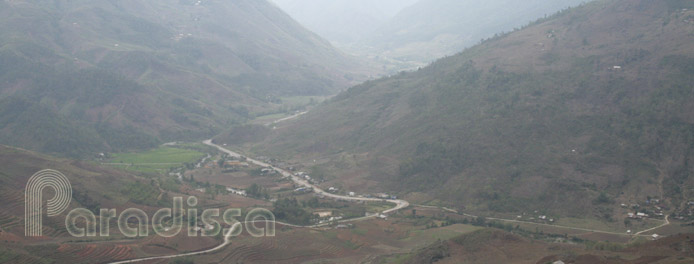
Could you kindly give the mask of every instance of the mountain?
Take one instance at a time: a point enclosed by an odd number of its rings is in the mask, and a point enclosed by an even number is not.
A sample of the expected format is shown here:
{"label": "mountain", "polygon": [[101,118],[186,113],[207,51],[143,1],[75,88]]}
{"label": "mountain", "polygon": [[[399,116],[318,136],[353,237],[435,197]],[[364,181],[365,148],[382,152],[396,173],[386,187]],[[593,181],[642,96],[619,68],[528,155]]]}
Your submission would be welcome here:
{"label": "mountain", "polygon": [[322,95],[331,94],[367,78],[368,70],[362,63],[336,50],[326,41],[302,27],[274,5],[264,0],[214,1],[84,1],[84,0],[31,1],[0,1],[0,79],[1,143],[75,156],[89,153],[152,146],[163,140],[201,138],[214,134],[218,128],[246,120],[251,113],[270,108],[277,97],[292,95]]}
{"label": "mountain", "polygon": [[418,65],[425,64],[442,57],[454,54],[465,48],[479,43],[480,39],[491,37],[496,33],[507,32],[524,25],[538,18],[552,14],[562,9],[580,4],[586,0],[569,0],[547,1],[538,0],[524,1],[505,0],[493,1],[455,0],[420,0],[415,4],[407,7],[374,31],[363,37],[358,46],[372,54]]}
{"label": "mountain", "polygon": [[377,1],[361,0],[333,0],[329,1],[321,0],[274,0],[272,1],[303,25],[334,43],[342,46],[354,43],[386,22],[404,8],[415,3],[418,0],[381,0]]}
{"label": "mountain", "polygon": [[[658,197],[665,199],[668,207],[677,208],[694,194],[687,186],[694,186],[694,88],[693,5],[691,1],[608,0],[595,2],[542,19],[522,29],[490,39],[461,53],[439,60],[420,70],[364,83],[342,93],[293,122],[279,125],[265,138],[244,146],[250,152],[297,162],[326,174],[327,183],[363,193],[387,191],[399,194],[412,203],[444,204],[474,211],[501,212],[524,212],[536,210],[564,216],[597,218],[604,221],[620,219],[619,203],[632,204]],[[235,138],[217,137],[216,142],[233,143]]]}

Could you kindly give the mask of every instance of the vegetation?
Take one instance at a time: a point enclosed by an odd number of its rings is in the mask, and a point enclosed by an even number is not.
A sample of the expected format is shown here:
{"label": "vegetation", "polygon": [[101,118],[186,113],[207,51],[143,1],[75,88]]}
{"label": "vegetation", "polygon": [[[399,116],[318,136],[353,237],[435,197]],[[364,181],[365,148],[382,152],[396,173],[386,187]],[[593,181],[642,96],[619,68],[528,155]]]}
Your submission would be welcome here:
{"label": "vegetation", "polygon": [[308,211],[304,210],[297,200],[295,198],[289,199],[290,198],[286,198],[276,201],[273,205],[273,212],[276,218],[281,221],[285,221],[292,224],[301,225],[309,225],[313,216]]}
{"label": "vegetation", "polygon": [[252,185],[245,189],[246,192],[249,197],[258,198],[262,198],[267,199],[269,196],[266,190],[264,189],[259,185],[255,183],[252,184]]}
{"label": "vegetation", "polygon": [[[182,0],[164,7],[154,2],[135,6],[128,3],[115,4],[105,0],[86,2],[41,2],[3,3],[0,23],[4,27],[0,39],[0,81],[3,85],[0,98],[0,129],[6,131],[0,139],[0,143],[75,157],[86,157],[102,152],[118,152],[146,149],[171,140],[199,140],[211,137],[221,132],[220,128],[245,122],[257,113],[275,109],[277,98],[284,96],[324,95],[346,87],[353,82],[364,78],[361,63],[344,55],[284,15],[273,5],[265,1],[252,1],[209,3],[198,6],[199,16],[207,18],[204,23],[188,16],[193,6]],[[251,23],[241,29],[240,21]]]}
{"label": "vegetation", "polygon": [[[503,212],[529,212],[541,210],[560,216],[581,217],[596,215],[604,221],[614,221],[614,217],[605,217],[617,200],[632,199],[643,200],[647,195],[660,196],[657,186],[662,171],[665,198],[682,199],[685,185],[691,184],[694,129],[690,122],[694,60],[687,49],[689,32],[674,24],[663,26],[662,19],[677,16],[668,12],[665,2],[625,1],[597,1],[542,20],[515,32],[500,35],[454,56],[444,58],[416,72],[404,73],[356,86],[333,98],[288,127],[273,133],[262,142],[250,145],[258,152],[281,158],[296,157],[299,152],[307,161],[332,155],[342,157],[368,153],[368,160],[356,160],[368,166],[345,166],[338,157],[327,165],[345,173],[367,173],[395,193],[426,193],[428,199],[436,199],[458,205],[462,201],[467,208]],[[612,34],[617,24],[625,30],[615,39],[594,37]],[[644,20],[624,27],[620,18],[639,17]],[[650,28],[668,28],[657,33]],[[535,36],[538,40],[528,41],[526,36]],[[673,206],[682,203],[673,199]]]}
{"label": "vegetation", "polygon": [[159,193],[159,191],[154,184],[147,184],[139,182],[133,182],[126,186],[121,189],[121,193],[126,197],[133,203],[152,206],[165,205],[168,201],[159,201],[157,200]]}
{"label": "vegetation", "polygon": [[109,162],[114,163],[114,166],[123,167],[129,170],[142,173],[159,174],[166,174],[170,169],[175,168],[193,165],[206,155],[196,150],[179,147],[159,147],[157,148],[141,152],[121,153],[112,154]]}

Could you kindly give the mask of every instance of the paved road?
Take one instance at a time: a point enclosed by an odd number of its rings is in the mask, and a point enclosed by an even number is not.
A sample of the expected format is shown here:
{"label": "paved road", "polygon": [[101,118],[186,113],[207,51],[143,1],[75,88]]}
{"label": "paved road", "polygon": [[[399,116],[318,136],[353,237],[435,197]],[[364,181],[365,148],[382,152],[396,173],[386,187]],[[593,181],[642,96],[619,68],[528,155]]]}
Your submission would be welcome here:
{"label": "paved road", "polygon": [[171,255],[165,256],[149,257],[129,260],[114,262],[109,263],[112,264],[117,264],[134,263],[138,262],[154,260],[171,259],[175,258],[191,256],[205,254],[215,252],[222,249],[231,243],[231,235],[235,229],[241,227],[241,223],[236,223],[227,233],[224,238],[224,242],[218,246],[210,249],[199,251],[180,254]]}
{"label": "paved road", "polygon": [[661,228],[670,224],[669,219],[669,215],[666,215],[665,218],[665,223],[662,224],[662,225],[648,229],[635,233],[635,235],[638,235],[655,230]]}
{"label": "paved road", "polygon": [[[294,175],[291,173],[283,169],[275,167],[270,164],[250,158],[246,157],[246,162],[254,164],[259,166],[272,168],[285,177],[289,178],[301,187],[313,188],[314,192],[320,195],[331,198],[349,201],[356,201],[377,202],[384,201],[395,204],[393,208],[380,212],[383,214],[388,214],[400,210],[409,206],[408,202],[404,200],[389,200],[374,198],[355,197],[338,195],[325,191],[319,187],[310,183],[304,179]],[[219,150],[233,157],[238,158],[244,157],[242,155],[215,144],[210,139],[202,142],[207,145],[215,147]]]}
{"label": "paved road", "polygon": [[[284,176],[289,178],[299,185],[311,188],[317,193],[326,197],[351,201],[385,201],[395,204],[395,207],[383,211],[382,214],[386,214],[391,213],[409,206],[409,202],[402,200],[386,200],[374,198],[370,198],[343,196],[329,193],[299,177],[295,176],[289,172],[280,168],[277,168],[267,163],[246,157],[246,162],[252,163],[259,166],[266,167],[270,167]],[[212,253],[221,250],[231,243],[231,235],[235,229],[241,227],[241,223],[236,223],[224,238],[224,242],[218,246],[208,249],[193,252],[164,256],[150,257],[114,262],[109,264],[120,264],[133,263],[145,261],[169,259]],[[205,140],[204,144],[215,147],[221,151],[233,157],[238,158],[243,157],[238,153],[234,152],[213,143],[212,140]],[[298,228],[316,228],[329,225],[331,223],[326,223],[309,226],[302,226],[279,222],[275,222],[278,224]],[[339,221],[341,223],[359,221],[370,219],[377,217],[377,214],[372,216],[368,216],[343,220]],[[264,223],[266,221],[254,221]]]}
{"label": "paved road", "polygon": [[289,120],[299,117],[309,112],[305,111],[304,112],[298,113],[291,116],[276,120],[272,122],[265,124],[265,126],[269,126],[275,124]]}

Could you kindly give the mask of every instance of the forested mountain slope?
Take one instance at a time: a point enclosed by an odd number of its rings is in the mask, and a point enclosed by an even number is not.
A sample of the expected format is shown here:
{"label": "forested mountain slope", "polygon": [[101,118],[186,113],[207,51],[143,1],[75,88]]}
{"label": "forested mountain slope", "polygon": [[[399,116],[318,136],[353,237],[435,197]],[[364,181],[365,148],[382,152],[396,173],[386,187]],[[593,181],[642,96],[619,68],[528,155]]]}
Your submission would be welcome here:
{"label": "forested mountain slope", "polygon": [[0,143],[22,146],[37,150],[75,155],[135,147],[150,146],[162,140],[198,138],[214,134],[217,129],[236,122],[243,122],[250,112],[268,107],[268,103],[281,96],[330,94],[366,79],[367,73],[361,63],[337,51],[326,41],[305,29],[272,4],[264,0],[218,1],[109,1],[105,0],[75,1],[16,1],[2,0],[0,4],[0,107],[2,113]]}
{"label": "forested mountain slope", "polygon": [[[643,201],[648,197],[665,197],[674,208],[694,195],[688,186],[694,186],[694,44],[694,11],[692,1],[649,1],[615,0],[594,2],[550,17],[517,31],[494,38],[454,56],[444,58],[421,70],[365,83],[350,89],[295,122],[278,127],[263,142],[250,145],[254,151],[287,159],[293,157],[325,162],[321,166],[332,170],[346,188],[361,188],[362,192],[377,190],[395,191],[415,202],[437,201],[470,209],[509,212],[544,210],[563,215],[609,217],[616,204]],[[377,181],[377,186],[358,183]],[[221,142],[234,140],[220,137]]]}

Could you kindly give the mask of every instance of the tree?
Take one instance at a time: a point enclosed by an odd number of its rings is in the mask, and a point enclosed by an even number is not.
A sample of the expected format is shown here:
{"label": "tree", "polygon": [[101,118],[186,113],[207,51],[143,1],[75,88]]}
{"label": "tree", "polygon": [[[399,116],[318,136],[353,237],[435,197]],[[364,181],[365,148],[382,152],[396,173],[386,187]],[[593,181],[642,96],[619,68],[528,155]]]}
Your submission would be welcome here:
{"label": "tree", "polygon": [[262,187],[255,183],[252,184],[252,185],[245,189],[246,192],[248,196],[255,198],[261,198],[266,196],[265,190]]}

